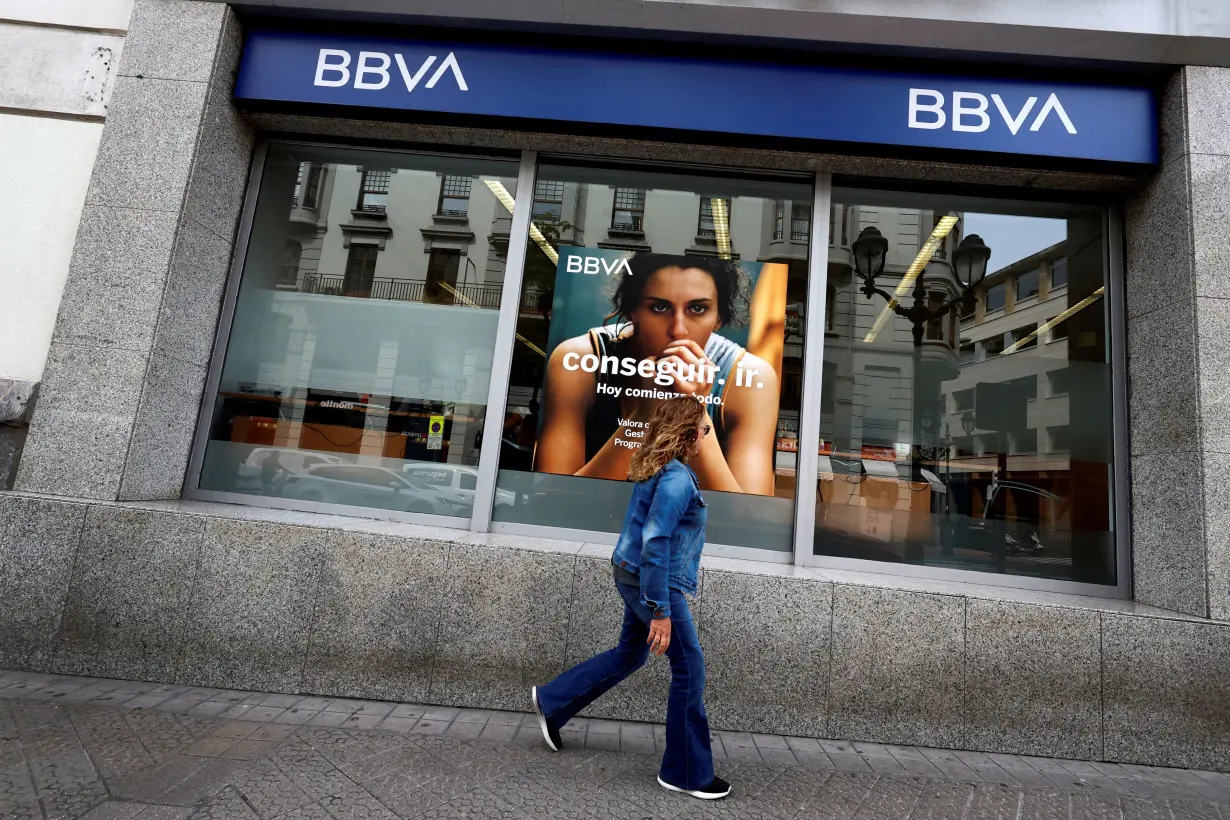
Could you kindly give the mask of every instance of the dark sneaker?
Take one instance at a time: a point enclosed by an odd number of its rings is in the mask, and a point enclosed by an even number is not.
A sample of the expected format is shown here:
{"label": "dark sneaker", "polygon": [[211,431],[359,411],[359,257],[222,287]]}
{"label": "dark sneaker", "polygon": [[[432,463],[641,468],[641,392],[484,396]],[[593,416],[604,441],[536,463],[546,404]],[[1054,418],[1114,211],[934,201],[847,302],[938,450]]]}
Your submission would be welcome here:
{"label": "dark sneaker", "polygon": [[548,722],[541,709],[537,696],[536,685],[531,690],[531,694],[532,704],[535,712],[538,716],[540,726],[545,742],[552,751],[558,752],[562,750],[563,746],[559,731]]}
{"label": "dark sneaker", "polygon": [[731,787],[728,782],[719,777],[715,777],[709,785],[701,789],[691,790],[672,785],[664,780],[660,775],[657,779],[661,786],[669,790],[686,794],[703,800],[717,800],[725,797],[730,793]]}

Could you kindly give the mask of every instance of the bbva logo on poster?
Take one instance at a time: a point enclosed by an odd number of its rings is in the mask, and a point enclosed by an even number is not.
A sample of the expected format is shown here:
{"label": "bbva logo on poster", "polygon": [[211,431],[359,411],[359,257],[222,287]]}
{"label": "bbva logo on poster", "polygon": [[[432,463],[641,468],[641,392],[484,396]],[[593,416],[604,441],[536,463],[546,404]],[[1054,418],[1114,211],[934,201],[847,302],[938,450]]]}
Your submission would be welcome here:
{"label": "bbva logo on poster", "polygon": [[[1012,135],[1016,136],[1037,105],[1039,98],[1031,95],[1017,112],[1013,113],[999,94],[985,95],[974,92],[955,91],[952,95],[950,110],[947,105],[947,97],[942,91],[931,89],[911,88],[909,100],[909,127],[917,129],[942,129],[951,121],[951,130],[961,132],[984,132],[990,130],[992,119],[989,110],[991,102]],[[1038,132],[1050,117],[1053,113],[1068,133],[1074,135],[1079,133],[1056,94],[1051,93],[1030,124],[1029,131]]]}
{"label": "bbva logo on poster", "polygon": [[567,258],[565,269],[567,273],[579,273],[595,275],[601,271],[609,276],[614,273],[621,271],[628,276],[632,275],[627,259],[622,257],[616,259],[608,260],[593,256],[586,256],[572,255]]}
{"label": "bbva logo on poster", "polygon": [[[413,73],[403,54],[396,53],[360,51],[356,61],[347,50],[322,48],[319,52],[314,85],[326,87],[343,87],[350,84],[353,77],[353,88],[360,90],[381,90],[387,87],[392,80],[391,67],[395,63],[408,93],[413,92],[423,78],[436,62],[438,58],[434,55],[426,57]],[[450,69],[459,91],[469,91],[468,86],[455,56],[451,51],[439,64],[423,86],[428,89],[434,88]]]}

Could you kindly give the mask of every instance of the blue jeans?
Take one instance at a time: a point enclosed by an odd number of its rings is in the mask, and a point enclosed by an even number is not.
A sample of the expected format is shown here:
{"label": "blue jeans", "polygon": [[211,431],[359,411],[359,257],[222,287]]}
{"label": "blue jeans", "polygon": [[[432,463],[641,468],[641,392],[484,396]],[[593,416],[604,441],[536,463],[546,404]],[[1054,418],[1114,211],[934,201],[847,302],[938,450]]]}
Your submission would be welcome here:
{"label": "blue jeans", "polygon": [[[687,790],[707,787],[714,778],[709,728],[703,701],[705,666],[694,623],[685,596],[677,590],[670,589],[671,637],[667,652],[672,672],[666,720],[666,746],[660,771],[662,780]],[[647,643],[651,611],[640,602],[640,589],[623,583],[615,583],[626,604],[622,631],[616,647],[579,664],[538,689],[538,700],[544,715],[555,728],[561,728],[579,712],[642,666],[649,655]]]}

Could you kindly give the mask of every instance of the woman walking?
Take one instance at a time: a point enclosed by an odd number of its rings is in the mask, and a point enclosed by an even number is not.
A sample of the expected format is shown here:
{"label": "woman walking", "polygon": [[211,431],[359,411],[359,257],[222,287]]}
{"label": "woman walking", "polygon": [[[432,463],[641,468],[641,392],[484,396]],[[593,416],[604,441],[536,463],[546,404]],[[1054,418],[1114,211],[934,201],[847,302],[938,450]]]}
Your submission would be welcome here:
{"label": "woman walking", "polygon": [[694,398],[681,396],[661,402],[653,413],[640,448],[632,459],[629,478],[636,482],[621,533],[612,557],[614,582],[626,606],[618,645],[572,668],[549,683],[532,689],[532,699],[546,742],[553,751],[561,751],[560,729],[576,714],[643,665],[650,653],[669,656],[672,673],[666,720],[666,746],[658,781],[662,787],[704,799],[719,799],[729,794],[730,785],[714,774],[708,723],[703,701],[705,678],[704,660],[685,594],[695,594],[700,559],[705,540],[706,506],[688,462],[694,457],[713,426],[703,404]]}

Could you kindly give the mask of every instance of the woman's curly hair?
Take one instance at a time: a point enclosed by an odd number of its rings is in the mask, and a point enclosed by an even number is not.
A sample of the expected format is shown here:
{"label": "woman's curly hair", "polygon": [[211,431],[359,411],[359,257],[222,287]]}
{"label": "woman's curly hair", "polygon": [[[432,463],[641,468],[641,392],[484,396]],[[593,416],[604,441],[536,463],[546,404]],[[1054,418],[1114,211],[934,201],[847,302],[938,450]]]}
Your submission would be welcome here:
{"label": "woman's curly hair", "polygon": [[678,396],[659,403],[652,415],[641,446],[633,455],[629,472],[629,479],[637,482],[649,479],[673,459],[689,460],[692,447],[696,441],[700,419],[705,412],[704,405],[694,397]]}
{"label": "woman's curly hair", "polygon": [[666,267],[693,268],[705,271],[713,278],[717,291],[717,307],[722,327],[740,328],[748,320],[751,280],[736,261],[697,256],[682,257],[662,254],[637,253],[627,258],[628,266],[626,273],[622,272],[612,278],[610,295],[612,310],[607,319],[617,318],[622,321],[630,321],[632,313],[639,303],[645,286],[654,273]]}

